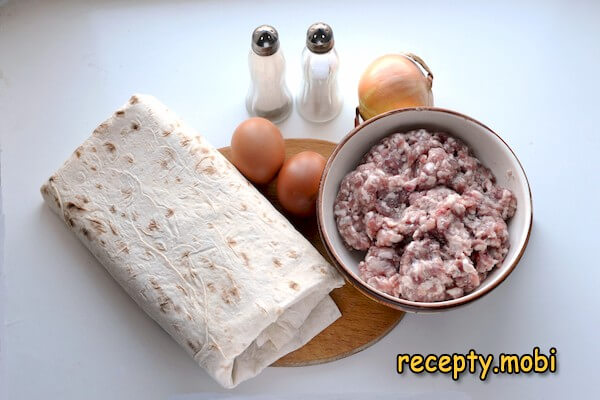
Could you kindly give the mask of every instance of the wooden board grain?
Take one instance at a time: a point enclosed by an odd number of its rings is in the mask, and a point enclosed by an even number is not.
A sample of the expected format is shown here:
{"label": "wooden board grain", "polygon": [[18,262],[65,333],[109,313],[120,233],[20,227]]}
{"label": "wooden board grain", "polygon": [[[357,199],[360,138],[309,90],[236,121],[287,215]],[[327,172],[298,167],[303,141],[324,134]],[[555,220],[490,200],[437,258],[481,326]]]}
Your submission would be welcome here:
{"label": "wooden board grain", "polygon": [[[348,283],[341,288],[334,290],[331,294],[343,316],[301,348],[283,357],[272,365],[277,366],[302,366],[318,364],[333,361],[346,357],[364,349],[375,343],[393,329],[403,317],[404,313],[384,306],[368,298],[362,294]],[[317,225],[316,217],[302,218],[293,217],[282,210],[277,200],[276,191],[276,181],[258,188],[320,252],[325,258],[329,259],[319,234]],[[327,159],[335,147],[334,143],[322,140],[310,139],[285,139],[286,158],[305,150],[310,150],[320,153]],[[218,149],[228,160],[231,156],[230,147]]]}

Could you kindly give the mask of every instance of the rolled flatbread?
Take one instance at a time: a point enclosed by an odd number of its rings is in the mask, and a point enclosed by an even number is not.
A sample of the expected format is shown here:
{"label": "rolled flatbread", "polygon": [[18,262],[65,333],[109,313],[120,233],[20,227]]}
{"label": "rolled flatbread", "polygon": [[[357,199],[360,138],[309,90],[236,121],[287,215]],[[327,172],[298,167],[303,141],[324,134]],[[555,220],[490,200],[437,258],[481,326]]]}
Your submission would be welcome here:
{"label": "rolled flatbread", "polygon": [[44,199],[140,307],[164,329],[220,384],[229,388],[255,375],[283,355],[300,347],[339,317],[341,313],[327,293],[343,284],[342,278],[308,241],[221,154],[152,96],[136,95],[125,105],[99,126],[65,163],[41,188]]}

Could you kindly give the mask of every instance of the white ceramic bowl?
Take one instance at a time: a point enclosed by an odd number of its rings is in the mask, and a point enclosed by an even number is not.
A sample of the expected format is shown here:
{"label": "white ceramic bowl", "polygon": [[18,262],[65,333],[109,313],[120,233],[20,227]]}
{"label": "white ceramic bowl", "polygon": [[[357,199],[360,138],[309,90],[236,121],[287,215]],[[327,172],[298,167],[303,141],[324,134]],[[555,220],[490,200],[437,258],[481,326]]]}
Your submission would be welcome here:
{"label": "white ceramic bowl", "polygon": [[[328,161],[321,181],[317,205],[317,214],[320,233],[326,248],[335,264],[348,281],[369,297],[379,302],[394,308],[412,312],[433,312],[445,310],[469,303],[488,293],[505,279],[515,267],[522,256],[528,241],[532,225],[532,200],[529,184],[525,173],[515,154],[501,137],[481,123],[465,115],[452,111],[436,108],[411,108],[391,111],[366,121],[350,132],[337,146]],[[458,299],[431,303],[410,301],[394,297],[369,286],[361,280],[357,266],[364,256],[364,252],[348,250],[338,232],[333,211],[334,203],[341,181],[345,175],[356,168],[364,154],[374,145],[385,137],[397,132],[405,132],[417,128],[435,129],[445,132],[464,141],[484,165],[491,169],[497,180],[498,184],[511,190],[517,198],[517,209],[515,214],[508,222],[510,249],[502,265],[494,269],[476,290]]]}

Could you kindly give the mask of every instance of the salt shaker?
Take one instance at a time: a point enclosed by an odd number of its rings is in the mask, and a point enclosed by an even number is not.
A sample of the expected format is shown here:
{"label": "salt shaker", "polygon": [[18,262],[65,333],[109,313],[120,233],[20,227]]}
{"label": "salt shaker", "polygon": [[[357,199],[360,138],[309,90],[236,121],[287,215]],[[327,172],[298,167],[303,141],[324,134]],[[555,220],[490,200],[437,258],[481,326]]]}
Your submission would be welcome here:
{"label": "salt shaker", "polygon": [[342,101],[337,82],[337,76],[339,65],[339,58],[334,46],[334,39],[333,32],[330,26],[324,23],[315,23],[308,28],[306,40],[306,46],[302,54],[303,82],[297,97],[298,112],[306,119],[313,122],[326,122],[336,117],[340,112],[342,105]]}
{"label": "salt shaker", "polygon": [[279,48],[280,44],[277,30],[270,25],[261,25],[255,29],[252,35],[251,49],[249,53],[249,66],[251,78],[251,84],[246,99],[246,107],[250,115],[266,118],[275,123],[285,120],[291,113],[293,100],[285,82],[285,59],[282,52]]}

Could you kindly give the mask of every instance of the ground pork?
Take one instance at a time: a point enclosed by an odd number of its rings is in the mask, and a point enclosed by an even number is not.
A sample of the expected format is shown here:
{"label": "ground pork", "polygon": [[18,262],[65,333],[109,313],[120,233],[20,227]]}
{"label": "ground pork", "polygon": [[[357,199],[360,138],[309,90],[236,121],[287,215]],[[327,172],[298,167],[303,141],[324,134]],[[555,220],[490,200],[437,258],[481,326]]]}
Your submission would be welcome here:
{"label": "ground pork", "polygon": [[394,134],[375,145],[363,158],[360,165],[343,179],[335,201],[334,210],[339,233],[350,248],[367,252],[359,267],[361,277],[371,286],[393,296],[415,301],[433,302],[457,298],[475,289],[493,268],[502,262],[510,247],[506,222],[516,211],[516,199],[510,190],[497,186],[490,170],[481,164],[464,143],[444,133],[421,130]]}

